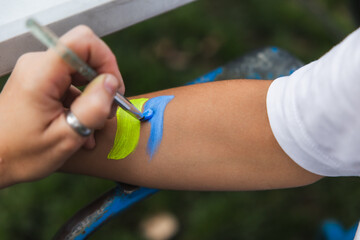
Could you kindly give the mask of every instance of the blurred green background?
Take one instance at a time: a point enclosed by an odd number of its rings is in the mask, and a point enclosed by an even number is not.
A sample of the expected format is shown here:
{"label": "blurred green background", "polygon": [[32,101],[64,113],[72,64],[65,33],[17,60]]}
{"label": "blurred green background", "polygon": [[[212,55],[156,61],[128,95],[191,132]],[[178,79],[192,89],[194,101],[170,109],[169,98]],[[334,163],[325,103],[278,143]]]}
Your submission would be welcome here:
{"label": "blurred green background", "polygon": [[[209,0],[196,2],[113,34],[104,38],[115,53],[127,87],[127,96],[181,85],[219,66],[252,50],[271,45],[285,49],[306,63],[318,58],[348,34],[356,28],[349,10],[348,1],[328,0],[245,0]],[[144,239],[141,234],[139,222],[144,218],[163,211],[171,212],[178,218],[181,228],[175,239],[183,240],[198,239],[289,239],[293,240],[308,239],[315,239],[322,221],[329,218],[337,219],[349,228],[359,219],[360,213],[360,182],[358,178],[328,178],[310,186],[295,189],[251,192],[197,192],[163,191],[134,207],[112,221],[95,234],[91,239]],[[112,182],[88,177],[56,174],[48,178],[34,183],[17,185],[0,191],[0,239],[6,240],[21,239],[50,239],[64,222],[79,209],[113,186]],[[1,82],[5,82],[6,78],[2,77]]]}

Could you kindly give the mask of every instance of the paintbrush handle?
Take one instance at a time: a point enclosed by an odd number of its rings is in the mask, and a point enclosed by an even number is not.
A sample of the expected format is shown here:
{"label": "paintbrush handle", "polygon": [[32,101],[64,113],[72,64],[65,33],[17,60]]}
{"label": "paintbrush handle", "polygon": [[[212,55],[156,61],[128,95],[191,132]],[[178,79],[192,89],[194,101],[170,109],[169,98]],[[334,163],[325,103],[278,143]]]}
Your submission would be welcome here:
{"label": "paintbrush handle", "polygon": [[[49,29],[37,23],[34,19],[31,18],[27,20],[26,25],[34,36],[45,45],[49,48],[53,49],[60,57],[79,73],[89,81],[92,81],[99,74],[89,66],[81,59],[70,49],[60,42],[57,36]],[[125,97],[118,92],[114,97],[115,103],[131,115],[136,118],[140,120],[143,118],[143,114]]]}

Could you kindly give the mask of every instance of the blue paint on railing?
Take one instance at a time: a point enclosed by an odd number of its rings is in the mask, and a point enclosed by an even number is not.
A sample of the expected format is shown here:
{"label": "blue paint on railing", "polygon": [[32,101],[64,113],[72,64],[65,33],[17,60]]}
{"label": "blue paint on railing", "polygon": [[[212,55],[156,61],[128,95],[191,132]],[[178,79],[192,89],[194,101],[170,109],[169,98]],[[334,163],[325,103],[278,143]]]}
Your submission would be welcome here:
{"label": "blue paint on railing", "polygon": [[201,83],[210,82],[214,81],[217,76],[223,72],[223,68],[221,67],[218,68],[196,79],[184,85],[191,85]]}
{"label": "blue paint on railing", "polygon": [[135,203],[138,202],[146,197],[155,193],[159,190],[155,189],[146,188],[142,187],[129,194],[125,194],[120,187],[117,187],[115,196],[109,199],[104,203],[103,207],[97,210],[93,215],[88,217],[89,221],[87,221],[87,225],[82,231],[79,235],[74,238],[76,240],[81,240],[86,239],[86,237],[98,228],[102,224],[111,217],[116,215],[130,206]]}
{"label": "blue paint on railing", "polygon": [[245,78],[250,79],[262,79],[261,75],[258,73],[252,72],[254,73],[251,73]]}
{"label": "blue paint on railing", "polygon": [[276,47],[274,46],[272,47],[271,48],[272,52],[276,53],[277,52],[280,50]]}
{"label": "blue paint on railing", "polygon": [[353,240],[355,236],[357,230],[358,224],[354,225],[353,227],[348,230],[345,230],[342,225],[335,221],[329,220],[325,222],[324,223],[321,230],[322,232],[322,236],[324,240]]}

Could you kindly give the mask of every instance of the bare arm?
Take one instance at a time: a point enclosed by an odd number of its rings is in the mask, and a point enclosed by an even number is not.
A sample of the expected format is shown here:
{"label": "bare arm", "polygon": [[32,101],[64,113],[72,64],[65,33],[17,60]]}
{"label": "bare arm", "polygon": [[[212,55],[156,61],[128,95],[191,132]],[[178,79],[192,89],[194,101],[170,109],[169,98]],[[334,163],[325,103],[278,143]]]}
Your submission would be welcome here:
{"label": "bare arm", "polygon": [[93,151],[81,150],[76,154],[62,167],[62,171],[72,173],[90,175],[142,186],[170,189],[209,190],[250,190],[294,187],[309,184],[322,177],[311,173],[298,166],[285,154],[277,143],[270,128],[266,110],[266,94],[271,81],[237,80],[231,80],[176,88],[148,94],[141,96],[150,98],[162,95],[174,95],[175,97],[168,105],[165,111],[164,124],[164,135],[158,151],[150,162],[146,150],[147,141],[149,136],[150,125],[146,122],[142,124],[139,144],[134,152],[125,159],[119,160],[107,160],[107,155],[112,147],[116,130],[116,119],[110,120],[102,131],[97,133],[97,146]]}

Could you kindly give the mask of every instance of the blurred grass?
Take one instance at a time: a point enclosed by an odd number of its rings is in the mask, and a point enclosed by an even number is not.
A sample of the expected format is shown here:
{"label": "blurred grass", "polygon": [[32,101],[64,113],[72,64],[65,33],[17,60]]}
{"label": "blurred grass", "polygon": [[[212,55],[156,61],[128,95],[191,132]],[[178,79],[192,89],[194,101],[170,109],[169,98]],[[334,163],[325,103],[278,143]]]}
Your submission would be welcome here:
{"label": "blurred grass", "polygon": [[[274,45],[287,50],[305,62],[309,62],[319,57],[355,28],[348,10],[346,1],[324,0],[313,0],[310,8],[301,0],[274,0],[270,1],[254,0],[243,1],[233,0],[214,1],[216,0],[199,1],[110,35],[104,38],[116,55],[127,89],[127,96],[178,86],[254,49],[270,45]],[[257,192],[213,193],[164,191],[132,208],[102,228],[92,239],[142,239],[139,229],[139,222],[145,217],[160,211],[170,211],[178,217],[181,225],[181,231],[175,239],[183,240],[198,239],[289,239],[293,240],[314,239],[322,221],[327,218],[335,218],[349,227],[359,219],[360,206],[358,202],[360,191],[358,178],[333,178],[326,179],[307,187],[295,189]],[[81,176],[57,174],[35,183],[17,185],[0,191],[0,238],[4,240],[13,239],[50,239],[61,225],[77,210],[111,187],[113,183],[104,180]],[[7,77],[2,77],[0,82],[4,83]]]}

